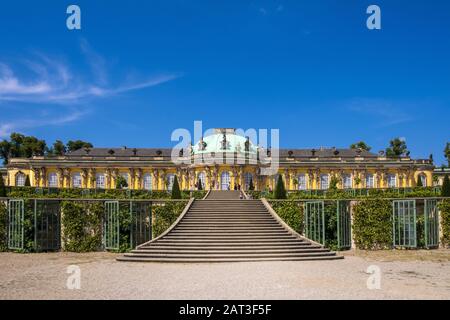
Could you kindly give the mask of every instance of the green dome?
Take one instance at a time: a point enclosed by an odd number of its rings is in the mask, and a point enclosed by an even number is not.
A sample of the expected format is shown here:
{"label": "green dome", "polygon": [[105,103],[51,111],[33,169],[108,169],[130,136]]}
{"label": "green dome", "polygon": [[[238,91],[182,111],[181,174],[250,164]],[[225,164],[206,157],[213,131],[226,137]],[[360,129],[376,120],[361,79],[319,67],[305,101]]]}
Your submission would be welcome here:
{"label": "green dome", "polygon": [[[232,153],[236,152],[241,153],[245,153],[245,148],[247,140],[249,144],[249,153],[257,154],[257,149],[250,140],[245,137],[232,133],[226,132],[228,133],[216,133],[205,137],[193,145],[193,153],[196,154],[219,153],[227,152]],[[224,142],[224,135],[226,140]]]}

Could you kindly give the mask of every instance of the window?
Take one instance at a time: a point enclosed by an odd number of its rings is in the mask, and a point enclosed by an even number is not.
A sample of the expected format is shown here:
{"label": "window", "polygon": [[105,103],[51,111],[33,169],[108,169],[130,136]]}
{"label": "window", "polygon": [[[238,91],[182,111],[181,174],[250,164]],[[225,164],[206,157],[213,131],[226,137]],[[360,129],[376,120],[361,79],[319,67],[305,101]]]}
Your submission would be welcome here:
{"label": "window", "polygon": [[152,190],[152,176],[149,174],[145,174],[143,178],[143,183],[145,191],[146,190]]}
{"label": "window", "polygon": [[374,178],[373,174],[367,174],[366,177],[366,188],[374,188]]}
{"label": "window", "polygon": [[21,173],[19,173],[18,175],[17,173],[16,180],[16,186],[25,186],[26,177],[25,174]]}
{"label": "window", "polygon": [[320,175],[320,181],[321,189],[324,190],[329,189],[329,176],[327,174],[324,174]]}
{"label": "window", "polygon": [[230,176],[229,172],[223,172],[221,175],[221,190],[230,190]]}
{"label": "window", "polygon": [[253,177],[251,173],[247,172],[244,174],[244,178],[245,188],[247,190],[249,190],[250,184],[251,181],[254,186],[254,184]]}
{"label": "window", "polygon": [[344,189],[348,189],[352,188],[352,176],[349,174],[344,174],[342,178],[342,182],[343,186]]}
{"label": "window", "polygon": [[58,183],[57,174],[55,173],[50,173],[48,177],[48,186],[54,188],[58,187]]}
{"label": "window", "polygon": [[307,188],[306,175],[304,174],[302,174],[298,176],[298,189],[301,190],[306,190]]}
{"label": "window", "polygon": [[198,176],[198,181],[199,181],[201,185],[203,190],[205,189],[205,186],[206,176],[204,172],[200,172]]}
{"label": "window", "polygon": [[100,189],[104,189],[105,187],[105,175],[103,174],[96,174],[96,188]]}
{"label": "window", "polygon": [[390,188],[396,188],[397,186],[397,180],[396,175],[392,174],[390,174],[387,176],[388,186]]}
{"label": "window", "polygon": [[170,192],[172,190],[175,177],[175,175],[174,174],[171,174],[167,175],[167,188]]}
{"label": "window", "polygon": [[424,187],[428,186],[427,185],[427,179],[425,175],[421,175],[420,174],[419,179],[421,179],[422,185]]}
{"label": "window", "polygon": [[72,178],[72,184],[73,188],[81,188],[82,184],[82,180],[81,175],[80,173],[74,173],[74,174]]}

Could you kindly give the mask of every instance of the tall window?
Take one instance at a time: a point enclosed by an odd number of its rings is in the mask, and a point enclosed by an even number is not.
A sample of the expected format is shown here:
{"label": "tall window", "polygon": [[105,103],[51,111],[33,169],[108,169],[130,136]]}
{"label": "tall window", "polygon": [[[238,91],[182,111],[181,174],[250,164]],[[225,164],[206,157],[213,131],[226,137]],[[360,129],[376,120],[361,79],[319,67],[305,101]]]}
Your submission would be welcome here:
{"label": "tall window", "polygon": [[145,190],[152,190],[152,178],[151,174],[145,174],[143,178],[143,185]]}
{"label": "tall window", "polygon": [[325,174],[321,174],[323,175],[320,175],[320,179],[321,189],[324,190],[329,189],[329,175]]}
{"label": "tall window", "polygon": [[419,178],[421,181],[423,186],[426,187],[427,185],[427,180],[426,176],[422,174],[422,175],[419,176]]}
{"label": "tall window", "polygon": [[201,185],[203,190],[205,189],[205,185],[206,177],[205,172],[200,172],[198,176],[198,181],[199,181]]}
{"label": "tall window", "polygon": [[125,180],[127,185],[123,187],[123,189],[127,189],[130,188],[130,177],[128,173],[122,173],[120,174]]}
{"label": "tall window", "polygon": [[82,178],[80,173],[74,173],[72,177],[72,184],[73,188],[81,188],[82,184]]}
{"label": "tall window", "polygon": [[390,174],[387,176],[388,186],[390,188],[396,188],[397,186],[397,180],[396,175],[392,174]]}
{"label": "tall window", "polygon": [[229,172],[226,172],[226,171],[221,174],[221,190],[230,190],[230,176]]}
{"label": "tall window", "polygon": [[247,172],[244,174],[245,190],[248,190],[250,186],[250,181],[251,183],[251,180],[254,185],[253,177],[251,173]]}
{"label": "tall window", "polygon": [[96,188],[100,189],[104,189],[105,187],[105,175],[100,173],[98,174],[96,174]]}
{"label": "tall window", "polygon": [[174,174],[170,174],[168,175],[167,176],[167,187],[170,192],[172,190],[175,177],[175,175]]}
{"label": "tall window", "polygon": [[306,176],[305,174],[302,174],[298,176],[298,189],[301,190],[305,190],[307,189],[307,185]]}
{"label": "tall window", "polygon": [[367,174],[365,178],[366,180],[366,188],[374,188],[374,178],[373,174]]}
{"label": "tall window", "polygon": [[57,174],[55,173],[50,173],[48,176],[48,186],[50,187],[54,187],[54,188],[58,187],[58,183]]}
{"label": "tall window", "polygon": [[26,178],[25,174],[21,173],[19,173],[18,175],[17,173],[16,180],[16,186],[25,186],[25,182]]}
{"label": "tall window", "polygon": [[349,174],[344,174],[342,178],[342,182],[343,186],[345,189],[349,189],[352,188],[352,176]]}

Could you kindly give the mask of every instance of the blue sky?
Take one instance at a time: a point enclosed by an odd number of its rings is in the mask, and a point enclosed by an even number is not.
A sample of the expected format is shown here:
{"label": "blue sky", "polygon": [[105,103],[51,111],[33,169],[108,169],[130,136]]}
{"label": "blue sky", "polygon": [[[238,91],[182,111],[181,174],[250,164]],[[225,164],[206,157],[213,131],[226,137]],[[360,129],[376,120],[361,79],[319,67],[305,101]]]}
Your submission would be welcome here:
{"label": "blue sky", "polygon": [[[204,128],[223,127],[280,129],[280,143],[284,148],[305,148],[324,146],[346,147],[359,140],[364,140],[377,151],[385,148],[392,137],[404,137],[414,158],[427,158],[432,152],[438,164],[444,162],[443,151],[446,142],[450,140],[450,1],[357,0],[275,1],[140,1],[136,0],[120,1],[29,1],[17,0],[3,3],[0,12],[0,136],[5,138],[12,130],[38,136],[50,143],[57,139],[82,139],[90,141],[96,146],[167,147],[175,145],[169,138],[175,128],[193,129],[193,120],[202,120]],[[69,31],[66,27],[66,7],[71,4],[80,5],[82,14],[82,31]],[[382,13],[382,31],[369,31],[366,27],[366,8],[373,3],[379,5]]]}

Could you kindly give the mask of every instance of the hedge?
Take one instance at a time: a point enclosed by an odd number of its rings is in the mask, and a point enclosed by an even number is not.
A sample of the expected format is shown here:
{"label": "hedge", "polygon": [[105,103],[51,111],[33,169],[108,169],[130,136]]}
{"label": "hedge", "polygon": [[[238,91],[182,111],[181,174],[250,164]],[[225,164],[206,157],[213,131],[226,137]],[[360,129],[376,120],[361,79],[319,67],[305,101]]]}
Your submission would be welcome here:
{"label": "hedge", "polygon": [[294,230],[300,234],[303,234],[304,223],[303,214],[303,206],[297,202],[291,201],[270,201],[269,203],[280,218]]}
{"label": "hedge", "polygon": [[442,201],[439,206],[441,217],[442,230],[443,234],[441,239],[442,245],[446,247],[450,247],[450,199],[447,199]]}
{"label": "hedge", "polygon": [[[168,191],[158,191],[136,190],[106,189],[92,189],[70,188],[47,188],[25,187],[8,187],[7,197],[14,198],[59,198],[76,199],[80,198],[101,199],[110,199],[114,200],[125,199],[170,199],[172,194]],[[196,190],[194,191],[182,191],[181,195],[184,200],[193,197],[197,199],[201,199],[205,196],[207,191],[201,190]]]}
{"label": "hedge", "polygon": [[359,249],[368,250],[372,250],[391,249],[393,245],[392,232],[392,222],[391,218],[392,214],[392,206],[391,201],[383,199],[370,199],[366,200],[363,200],[354,205],[353,210],[353,235],[356,247]]}
{"label": "hedge", "polygon": [[183,211],[187,204],[187,202],[169,202],[161,205],[157,205],[153,206],[153,210],[152,212],[153,218],[152,233],[153,239],[159,236],[171,226],[177,219]]}
{"label": "hedge", "polygon": [[62,213],[62,222],[63,230],[62,234],[63,244],[63,250],[71,252],[84,252],[97,251],[101,248],[102,242],[102,216],[104,212],[104,205],[100,202],[92,202],[76,203],[72,201],[64,201],[61,203]]}

